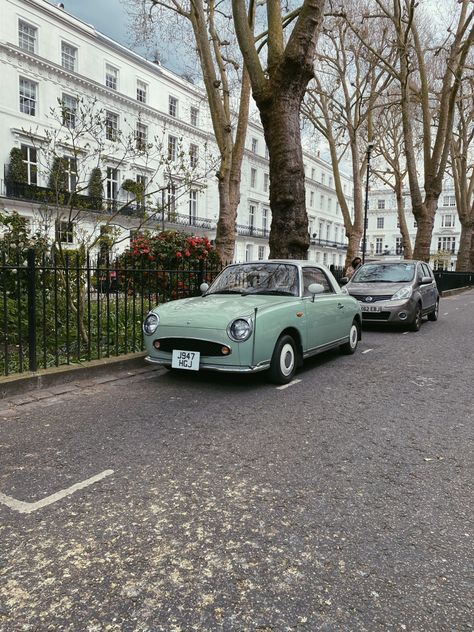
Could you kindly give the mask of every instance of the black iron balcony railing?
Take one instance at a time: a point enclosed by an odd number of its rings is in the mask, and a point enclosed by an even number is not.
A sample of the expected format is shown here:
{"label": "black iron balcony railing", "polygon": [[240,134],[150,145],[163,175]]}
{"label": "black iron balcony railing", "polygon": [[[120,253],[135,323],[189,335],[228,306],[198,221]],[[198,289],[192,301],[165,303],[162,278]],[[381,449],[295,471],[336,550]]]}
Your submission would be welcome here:
{"label": "black iron balcony railing", "polygon": [[42,187],[34,184],[5,182],[4,188],[6,197],[44,204],[53,204],[81,209],[81,208],[94,211],[100,211],[102,208],[102,199],[67,191],[59,191],[46,187]]}
{"label": "black iron balcony railing", "polygon": [[311,244],[313,245],[317,245],[321,246],[334,248],[342,250],[347,250],[347,244],[342,242],[337,242],[333,240],[322,239],[318,238],[311,238]]}

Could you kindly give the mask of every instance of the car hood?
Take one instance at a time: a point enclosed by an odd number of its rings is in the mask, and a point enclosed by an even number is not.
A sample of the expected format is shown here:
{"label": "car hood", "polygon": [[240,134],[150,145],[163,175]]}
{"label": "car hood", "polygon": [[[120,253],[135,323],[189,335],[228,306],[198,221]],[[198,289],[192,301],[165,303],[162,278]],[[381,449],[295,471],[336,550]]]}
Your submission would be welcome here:
{"label": "car hood", "polygon": [[245,295],[219,295],[218,294],[177,300],[162,304],[153,310],[160,315],[160,325],[193,327],[215,329],[225,329],[234,318],[253,315],[255,309],[298,300],[296,297],[285,297]]}
{"label": "car hood", "polygon": [[385,283],[382,282],[378,283],[349,283],[346,287],[349,293],[354,296],[366,295],[377,296],[392,296],[396,292],[402,288],[411,285],[411,282],[393,283]]}

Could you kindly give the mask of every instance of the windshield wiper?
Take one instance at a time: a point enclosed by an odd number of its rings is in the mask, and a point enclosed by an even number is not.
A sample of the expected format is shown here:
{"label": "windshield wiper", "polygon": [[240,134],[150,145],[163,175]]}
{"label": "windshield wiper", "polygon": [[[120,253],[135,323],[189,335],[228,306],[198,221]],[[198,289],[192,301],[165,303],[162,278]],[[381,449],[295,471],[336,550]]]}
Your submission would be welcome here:
{"label": "windshield wiper", "polygon": [[222,289],[224,290],[214,290],[216,291],[206,293],[206,295],[217,294],[244,294],[244,292],[243,291],[235,290],[226,290]]}
{"label": "windshield wiper", "polygon": [[244,292],[243,295],[253,294],[258,295],[275,295],[294,296],[293,292],[292,292],[285,290],[275,290],[277,289],[269,290],[260,290],[256,290],[251,292]]}

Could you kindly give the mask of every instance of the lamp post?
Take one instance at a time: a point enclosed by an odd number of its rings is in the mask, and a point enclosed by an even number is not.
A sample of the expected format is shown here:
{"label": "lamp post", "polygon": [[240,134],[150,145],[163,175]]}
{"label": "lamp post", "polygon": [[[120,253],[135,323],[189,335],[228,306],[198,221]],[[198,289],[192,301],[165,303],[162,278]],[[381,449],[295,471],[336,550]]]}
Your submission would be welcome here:
{"label": "lamp post", "polygon": [[370,161],[371,151],[374,144],[371,142],[369,142],[367,148],[367,162],[366,185],[365,197],[364,218],[363,243],[362,252],[362,263],[365,263],[366,247],[367,234],[368,210],[368,197],[369,187],[370,165]]}

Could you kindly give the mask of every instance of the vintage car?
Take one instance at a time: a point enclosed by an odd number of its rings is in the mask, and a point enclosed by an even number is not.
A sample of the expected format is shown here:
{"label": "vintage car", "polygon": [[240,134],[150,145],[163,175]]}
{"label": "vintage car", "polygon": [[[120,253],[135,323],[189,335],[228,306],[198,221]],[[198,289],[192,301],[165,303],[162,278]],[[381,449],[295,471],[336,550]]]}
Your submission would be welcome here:
{"label": "vintage car", "polygon": [[269,260],[228,265],[210,285],[201,284],[202,296],[177,300],[157,306],[147,316],[143,324],[144,337],[148,353],[146,360],[169,368],[195,371],[205,369],[230,372],[247,373],[268,370],[273,381],[282,384],[290,382],[305,358],[335,347],[348,354],[354,353],[361,337],[361,311],[358,301],[343,292],[327,267],[306,261],[284,260]]}

